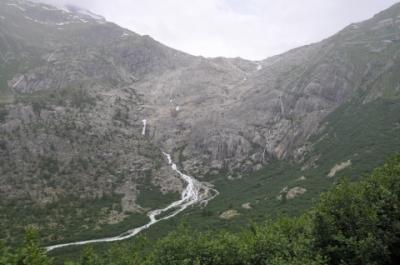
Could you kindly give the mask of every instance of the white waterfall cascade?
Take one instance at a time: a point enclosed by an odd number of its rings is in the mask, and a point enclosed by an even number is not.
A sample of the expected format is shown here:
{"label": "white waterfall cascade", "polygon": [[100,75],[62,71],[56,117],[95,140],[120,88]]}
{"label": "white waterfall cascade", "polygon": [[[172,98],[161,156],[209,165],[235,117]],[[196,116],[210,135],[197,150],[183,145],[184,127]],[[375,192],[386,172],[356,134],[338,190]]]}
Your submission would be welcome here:
{"label": "white waterfall cascade", "polygon": [[[172,169],[174,171],[183,179],[187,184],[181,194],[181,199],[170,204],[165,208],[153,210],[147,213],[147,215],[150,219],[148,223],[144,225],[127,231],[117,236],[76,242],[55,245],[46,247],[46,251],[51,251],[55,249],[71,246],[83,245],[95,243],[120,241],[131,238],[146,229],[160,221],[172,218],[190,206],[197,204],[205,206],[208,202],[216,197],[219,193],[218,191],[212,188],[210,184],[201,182],[190,176],[185,174],[178,170],[176,164],[172,160],[170,154],[163,153]],[[169,213],[158,219],[156,217],[165,212]]]}
{"label": "white waterfall cascade", "polygon": [[147,120],[145,119],[142,120],[143,126],[142,131],[142,135],[145,135],[146,134],[146,130]]}

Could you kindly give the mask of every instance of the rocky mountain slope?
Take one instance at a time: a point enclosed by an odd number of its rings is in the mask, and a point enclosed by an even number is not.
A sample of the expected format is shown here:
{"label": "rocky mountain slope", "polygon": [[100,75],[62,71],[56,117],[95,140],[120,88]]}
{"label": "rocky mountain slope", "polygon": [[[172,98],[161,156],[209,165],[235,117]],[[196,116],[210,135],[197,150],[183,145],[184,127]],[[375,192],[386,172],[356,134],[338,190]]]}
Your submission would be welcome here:
{"label": "rocky mountain slope", "polygon": [[[158,204],[172,200],[182,188],[182,181],[170,170],[160,150],[172,153],[183,169],[198,178],[211,181],[218,176],[241,177],[266,167],[276,159],[295,161],[305,169],[324,163],[322,152],[329,152],[317,145],[336,134],[336,127],[325,133],[330,124],[325,121],[348,105],[361,107],[377,101],[398,101],[400,93],[399,61],[400,57],[400,3],[366,21],[351,25],[330,38],[262,61],[254,62],[241,59],[195,57],[169,48],[146,36],[140,36],[79,8],[68,7],[64,10],[23,0],[5,0],[0,2],[0,203],[3,237],[10,239],[11,225],[16,231],[28,224],[33,224],[48,232],[51,241],[67,239],[77,231],[103,231],[107,225],[120,223],[131,215],[140,221],[139,215]],[[142,136],[142,119],[147,119],[146,134]],[[31,213],[21,222],[21,216],[28,208]],[[96,204],[101,211],[94,211],[89,201]],[[50,220],[45,222],[41,216],[51,216]],[[341,115],[351,112],[355,108],[344,111]],[[391,119],[389,126],[397,127]]]}
{"label": "rocky mountain slope", "polygon": [[[211,60],[214,75],[195,68],[185,72],[179,70],[152,80],[155,83],[140,85],[139,91],[153,90],[149,108],[155,111],[153,120],[156,141],[163,143],[172,141],[171,146],[183,146],[183,157],[189,157],[185,165],[189,169],[203,168],[209,169],[209,165],[217,169],[227,168],[245,171],[259,168],[272,157],[301,159],[307,148],[304,143],[319,127],[320,121],[339,106],[361,96],[361,103],[367,103],[378,98],[399,96],[399,78],[396,73],[399,65],[400,16],[400,6],[396,5],[390,9],[377,15],[369,21],[351,25],[334,36],[319,43],[299,48],[284,54],[270,58],[260,62],[243,66],[238,61],[223,59]],[[180,106],[180,111],[174,111],[174,106]],[[227,72],[226,66],[234,68]],[[173,100],[173,107],[168,100]]]}
{"label": "rocky mountain slope", "polygon": [[[185,64],[188,56],[165,47],[146,37],[142,37],[96,17],[70,10],[64,11],[44,5],[23,1],[2,1],[0,5],[1,89],[1,108],[0,193],[2,205],[2,219],[6,219],[3,231],[16,220],[21,223],[18,209],[30,206],[40,212],[46,209],[55,219],[40,225],[54,230],[66,228],[58,220],[67,216],[81,220],[88,219],[79,225],[92,227],[121,221],[127,212],[146,212],[146,207],[135,203],[141,189],[158,191],[160,199],[167,193],[174,193],[182,190],[182,182],[165,163],[161,150],[142,135],[142,121],[143,97],[129,86],[140,78],[174,68],[174,64]],[[81,209],[79,205],[88,200],[101,200],[103,209],[99,222],[92,220],[93,214]],[[27,218],[27,223],[38,224],[37,216],[32,219]],[[73,205],[57,203],[63,200]]]}

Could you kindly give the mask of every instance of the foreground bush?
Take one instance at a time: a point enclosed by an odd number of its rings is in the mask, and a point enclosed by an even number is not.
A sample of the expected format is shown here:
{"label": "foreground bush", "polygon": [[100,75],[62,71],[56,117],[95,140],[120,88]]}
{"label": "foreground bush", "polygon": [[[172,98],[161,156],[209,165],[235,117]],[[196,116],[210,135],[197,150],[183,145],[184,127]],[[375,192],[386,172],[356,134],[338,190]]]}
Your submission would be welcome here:
{"label": "foreground bush", "polygon": [[382,167],[374,171],[372,175],[362,182],[350,183],[344,180],[331,191],[321,196],[321,200],[314,212],[314,236],[316,243],[316,249],[323,255],[328,258],[329,264],[400,264],[396,262],[400,254],[400,156],[389,161]]}

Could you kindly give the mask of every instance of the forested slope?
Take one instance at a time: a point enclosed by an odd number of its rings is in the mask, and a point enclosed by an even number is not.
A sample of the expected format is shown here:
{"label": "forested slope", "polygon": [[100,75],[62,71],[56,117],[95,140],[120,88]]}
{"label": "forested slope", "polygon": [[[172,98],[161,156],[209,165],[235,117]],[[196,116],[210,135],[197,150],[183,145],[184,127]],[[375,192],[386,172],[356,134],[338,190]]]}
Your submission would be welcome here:
{"label": "forested slope", "polygon": [[[322,194],[318,204],[311,210],[299,217],[281,217],[274,220],[269,220],[260,225],[252,225],[242,231],[236,233],[224,232],[194,232],[190,227],[182,225],[180,229],[161,239],[154,246],[142,238],[133,244],[116,244],[107,251],[96,252],[90,247],[86,248],[80,258],[64,264],[73,265],[146,264],[150,265],[207,264],[212,265],[271,264],[275,265],[294,264],[327,264],[331,265],[348,264],[398,264],[400,250],[400,155],[389,160],[382,166],[378,168],[369,176],[359,182],[350,182],[345,179],[340,180],[329,192]],[[0,264],[19,264],[42,265],[52,264],[53,260],[46,255],[40,247],[34,230],[29,229],[23,246],[16,249],[10,249],[1,244],[0,251]]]}

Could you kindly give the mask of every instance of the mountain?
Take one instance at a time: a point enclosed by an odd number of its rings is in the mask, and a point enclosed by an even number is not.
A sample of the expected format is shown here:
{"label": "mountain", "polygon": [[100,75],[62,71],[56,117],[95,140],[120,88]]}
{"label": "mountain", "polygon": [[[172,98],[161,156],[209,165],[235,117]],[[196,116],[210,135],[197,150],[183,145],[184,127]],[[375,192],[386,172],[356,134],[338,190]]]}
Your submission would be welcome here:
{"label": "mountain", "polygon": [[[1,78],[1,176],[0,184],[2,207],[2,233],[8,233],[10,227],[21,230],[25,224],[35,224],[51,231],[62,231],[67,235],[88,227],[98,229],[102,225],[117,223],[126,217],[125,212],[143,213],[149,206],[134,204],[143,185],[150,197],[154,195],[162,201],[177,197],[176,193],[182,189],[182,182],[164,161],[160,149],[142,135],[142,121],[143,96],[130,87],[135,81],[188,63],[189,56],[165,47],[147,37],[142,37],[96,17],[92,17],[75,10],[59,10],[49,6],[25,1],[1,1],[0,47],[2,62],[0,70]],[[22,220],[20,210],[27,207],[36,212]],[[95,201],[100,209],[91,208]],[[45,223],[46,214],[52,217]],[[138,222],[145,221],[144,215]],[[128,226],[133,221],[126,220]]]}
{"label": "mountain", "polygon": [[[1,237],[11,241],[14,233],[20,234],[24,226],[30,224],[45,232],[48,242],[63,241],[118,233],[146,222],[146,212],[176,199],[185,184],[167,163],[162,152],[170,153],[182,171],[215,185],[221,194],[207,207],[218,213],[214,218],[220,221],[219,214],[230,207],[229,203],[242,203],[268,201],[261,209],[296,208],[295,204],[282,204],[282,198],[293,198],[306,192],[302,200],[310,201],[342,174],[354,174],[370,170],[386,156],[398,152],[400,145],[400,78],[398,74],[400,64],[400,3],[364,22],[352,24],[328,39],[256,62],[239,59],[195,57],[167,47],[147,36],[142,36],[120,27],[88,11],[69,6],[63,10],[23,0],[5,0],[0,3],[0,177]],[[305,180],[300,188],[298,180],[302,176]]]}

